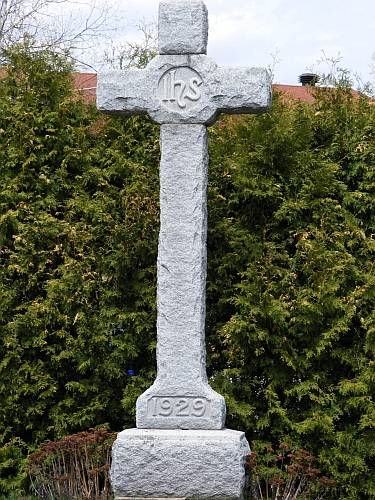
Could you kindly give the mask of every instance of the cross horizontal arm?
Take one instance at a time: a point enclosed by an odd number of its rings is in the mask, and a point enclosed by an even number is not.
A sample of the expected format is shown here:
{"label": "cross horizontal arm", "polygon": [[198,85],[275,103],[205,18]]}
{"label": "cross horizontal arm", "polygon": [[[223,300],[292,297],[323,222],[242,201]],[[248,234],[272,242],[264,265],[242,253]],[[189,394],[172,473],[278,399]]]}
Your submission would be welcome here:
{"label": "cross horizontal arm", "polygon": [[145,69],[133,69],[103,72],[98,75],[97,106],[99,110],[112,115],[127,116],[148,114],[159,124],[203,124],[209,126],[214,124],[220,113],[237,114],[257,114],[267,112],[271,105],[272,96],[269,72],[264,68],[236,68],[218,67],[215,62],[205,55],[165,55],[156,57]]}
{"label": "cross horizontal arm", "polygon": [[272,98],[270,76],[268,71],[264,68],[255,67],[251,68],[239,67],[240,68],[218,67],[213,75],[210,85],[211,102],[216,108],[218,113],[237,114],[259,114],[267,112],[270,108]]}
{"label": "cross horizontal arm", "polygon": [[147,115],[152,99],[150,80],[152,76],[149,71],[137,69],[126,69],[128,70],[105,71],[98,73],[97,96],[97,109],[108,114],[127,117],[135,115]]}

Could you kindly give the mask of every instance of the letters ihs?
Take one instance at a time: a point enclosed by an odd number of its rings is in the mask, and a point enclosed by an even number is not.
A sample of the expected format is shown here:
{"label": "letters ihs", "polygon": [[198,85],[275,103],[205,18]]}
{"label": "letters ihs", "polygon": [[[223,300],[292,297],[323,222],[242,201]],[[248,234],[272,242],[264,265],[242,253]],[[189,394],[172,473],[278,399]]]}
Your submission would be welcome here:
{"label": "letters ihs", "polygon": [[161,97],[163,103],[173,103],[177,102],[178,106],[183,109],[186,108],[186,100],[197,101],[202,97],[203,81],[197,72],[187,67],[182,68],[174,68],[166,72],[162,77],[160,83],[162,88],[160,89],[162,94]]}

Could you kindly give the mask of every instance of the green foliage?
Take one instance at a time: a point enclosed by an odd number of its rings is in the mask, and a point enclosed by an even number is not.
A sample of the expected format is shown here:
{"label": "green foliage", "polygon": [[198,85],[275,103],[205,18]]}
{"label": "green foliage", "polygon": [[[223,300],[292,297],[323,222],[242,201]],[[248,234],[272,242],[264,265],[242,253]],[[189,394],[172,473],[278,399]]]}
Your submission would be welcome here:
{"label": "green foliage", "polygon": [[317,89],[313,105],[291,101],[285,96],[276,95],[271,113],[260,117],[226,118],[211,132],[210,210],[208,309],[208,341],[211,345],[211,371],[216,389],[226,397],[228,408],[228,427],[248,430],[249,437],[277,443],[289,438],[310,450],[318,457],[325,473],[340,483],[342,499],[372,498],[375,493],[374,457],[375,453],[374,386],[374,236],[375,108],[367,98],[356,99],[349,90]]}
{"label": "green foliage", "polygon": [[[208,369],[211,384],[225,396],[228,409],[227,427],[247,430],[249,438],[274,443],[287,441],[311,451],[319,460],[321,472],[340,483],[334,495],[343,500],[366,500],[375,497],[375,410],[374,406],[375,298],[374,274],[375,106],[366,97],[356,98],[349,89],[314,88],[315,103],[311,105],[275,95],[272,111],[267,115],[224,119],[210,131],[210,155],[207,317]],[[146,118],[104,119],[73,90],[69,63],[47,51],[29,50],[27,44],[7,53],[5,73],[0,82],[0,453],[11,453],[18,469],[29,447],[92,427],[107,425],[112,431],[134,425],[135,400],[155,377],[156,265],[159,212],[158,205],[158,127]],[[11,467],[1,473],[11,481],[23,480]]]}
{"label": "green foliage", "polygon": [[31,447],[29,446],[18,437],[14,437],[7,440],[7,442],[2,446],[0,446],[0,499],[2,495],[7,497],[12,496],[16,497],[20,494],[22,494],[27,486],[27,466],[26,455],[32,451]]}
{"label": "green foliage", "polygon": [[[134,416],[124,412],[121,406],[122,393],[129,383],[135,386],[149,382],[154,368],[155,333],[156,247],[158,231],[158,200],[157,177],[159,158],[157,127],[147,119],[105,120],[73,90],[70,67],[65,60],[47,51],[36,53],[34,48],[24,45],[6,53],[8,63],[0,80],[0,355],[0,434],[4,444],[14,435],[29,444],[49,439],[53,440],[70,433],[94,426],[107,424],[113,429],[134,425]],[[128,370],[133,370],[136,376],[133,382]]]}

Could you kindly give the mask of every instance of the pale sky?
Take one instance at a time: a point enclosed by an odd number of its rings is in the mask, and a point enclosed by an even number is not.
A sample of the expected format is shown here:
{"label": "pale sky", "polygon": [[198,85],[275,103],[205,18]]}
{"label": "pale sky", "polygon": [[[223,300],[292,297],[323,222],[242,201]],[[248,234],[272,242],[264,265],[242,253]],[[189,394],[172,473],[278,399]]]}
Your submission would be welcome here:
{"label": "pale sky", "polygon": [[[325,64],[316,65],[316,61],[321,58],[323,49],[327,57],[335,59],[340,52],[342,57],[340,66],[361,74],[363,80],[374,82],[370,67],[375,49],[375,0],[205,0],[209,13],[209,35],[208,54],[219,66],[259,66],[268,67],[272,62],[272,55],[278,50],[277,59],[281,60],[275,67],[275,83],[298,85],[298,76],[313,66],[320,72],[327,72],[328,68]],[[157,21],[159,0],[120,0],[121,6],[126,12],[127,20],[136,22],[143,18],[147,22]],[[136,35],[132,29],[128,28],[126,37],[133,39]]]}

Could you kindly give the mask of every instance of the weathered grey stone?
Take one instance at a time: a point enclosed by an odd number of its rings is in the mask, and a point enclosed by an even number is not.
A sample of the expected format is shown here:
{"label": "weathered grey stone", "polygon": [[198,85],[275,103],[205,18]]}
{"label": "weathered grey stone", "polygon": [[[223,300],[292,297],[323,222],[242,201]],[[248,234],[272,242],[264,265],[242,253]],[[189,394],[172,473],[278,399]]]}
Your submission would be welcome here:
{"label": "weathered grey stone", "polygon": [[207,49],[208,29],[208,14],[206,6],[202,0],[162,0],[159,5],[159,31],[158,35],[159,51],[160,54],[205,54]]}
{"label": "weathered grey stone", "polygon": [[206,198],[208,154],[206,126],[214,124],[220,113],[264,113],[271,106],[271,87],[269,74],[265,68],[220,68],[206,54],[208,21],[206,8],[202,0],[161,0],[159,12],[159,55],[143,70],[101,72],[98,76],[97,105],[102,112],[123,116],[149,114],[161,127],[161,162],[160,177],[161,223],[158,260],[157,377],[154,383],[137,401],[137,429],[126,430],[119,434],[114,446],[111,474],[112,484],[116,497],[125,499],[188,498],[222,500],[242,499],[245,488],[244,460],[250,449],[243,433],[223,429],[226,409],[224,399],[209,386],[205,368],[205,306],[207,217]]}
{"label": "weathered grey stone", "polygon": [[225,402],[223,397],[214,391],[208,384],[206,371],[205,324],[205,302],[207,258],[206,253],[207,218],[206,197],[208,156],[207,131],[205,125],[161,125],[160,201],[161,217],[158,258],[157,331],[157,359],[158,373],[156,381],[137,401],[137,428],[196,429],[223,429],[225,421]]}
{"label": "weathered grey stone", "polygon": [[265,113],[270,107],[272,98],[269,72],[264,68],[219,68],[214,61],[205,55],[165,55],[154,58],[144,70],[111,71],[98,73],[97,108],[107,113],[121,116],[142,115],[149,114],[158,124],[198,124],[213,125],[221,112],[232,114],[245,113]]}
{"label": "weathered grey stone", "polygon": [[116,498],[128,497],[133,498],[166,498],[173,497],[200,498],[215,500],[231,500],[243,498],[246,481],[244,464],[246,455],[251,452],[243,432],[222,429],[218,431],[129,429],[119,433],[113,449],[113,466],[111,470],[111,480]]}

